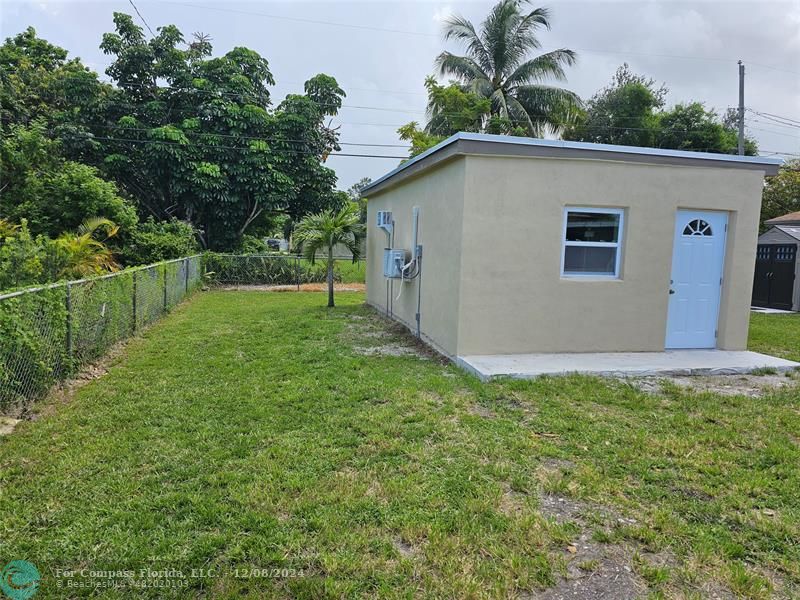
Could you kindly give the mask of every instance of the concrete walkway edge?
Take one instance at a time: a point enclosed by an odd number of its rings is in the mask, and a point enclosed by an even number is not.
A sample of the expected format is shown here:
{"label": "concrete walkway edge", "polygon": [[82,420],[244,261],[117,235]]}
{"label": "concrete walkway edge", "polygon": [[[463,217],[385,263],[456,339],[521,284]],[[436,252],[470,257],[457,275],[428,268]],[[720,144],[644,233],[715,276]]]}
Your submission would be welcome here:
{"label": "concrete walkway edge", "polygon": [[532,378],[544,375],[564,375],[576,373],[601,376],[628,377],[651,376],[726,375],[746,374],[765,369],[783,372],[800,368],[800,363],[749,351],[697,350],[670,350],[661,352],[558,353],[457,356],[456,364],[485,381],[498,377]]}

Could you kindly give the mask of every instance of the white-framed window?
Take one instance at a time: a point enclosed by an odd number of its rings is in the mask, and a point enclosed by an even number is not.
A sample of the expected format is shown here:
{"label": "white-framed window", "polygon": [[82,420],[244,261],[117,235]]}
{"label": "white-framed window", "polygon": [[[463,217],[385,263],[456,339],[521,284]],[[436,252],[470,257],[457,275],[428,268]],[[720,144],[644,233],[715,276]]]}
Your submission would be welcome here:
{"label": "white-framed window", "polygon": [[563,245],[562,254],[561,273],[563,277],[619,278],[624,216],[624,209],[607,208],[566,207],[564,211],[564,222],[562,240]]}

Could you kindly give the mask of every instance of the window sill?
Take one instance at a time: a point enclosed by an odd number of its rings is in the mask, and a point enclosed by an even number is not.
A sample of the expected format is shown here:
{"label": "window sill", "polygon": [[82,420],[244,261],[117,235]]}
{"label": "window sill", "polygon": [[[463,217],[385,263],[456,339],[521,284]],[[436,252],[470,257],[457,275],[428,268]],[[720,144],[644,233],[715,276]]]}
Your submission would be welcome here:
{"label": "window sill", "polygon": [[620,282],[624,280],[621,277],[613,275],[603,276],[605,275],[581,275],[561,274],[560,278],[562,281],[595,282]]}

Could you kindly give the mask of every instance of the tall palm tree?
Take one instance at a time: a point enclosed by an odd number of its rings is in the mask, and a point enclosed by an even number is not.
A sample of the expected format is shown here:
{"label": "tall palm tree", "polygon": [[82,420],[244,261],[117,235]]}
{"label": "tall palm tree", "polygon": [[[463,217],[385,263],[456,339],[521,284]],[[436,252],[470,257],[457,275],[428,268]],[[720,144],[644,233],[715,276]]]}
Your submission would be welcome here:
{"label": "tall palm tree", "polygon": [[351,203],[337,211],[327,210],[317,214],[306,216],[300,221],[295,229],[294,238],[298,243],[307,259],[314,263],[317,252],[323,249],[327,250],[327,265],[328,307],[334,307],[334,296],[333,253],[334,247],[338,244],[344,245],[352,254],[354,263],[360,256],[360,241],[364,233],[364,226],[360,222],[360,212],[357,203]]}
{"label": "tall palm tree", "polygon": [[[106,246],[106,242],[118,233],[118,227],[110,220],[103,218],[91,218],[81,224],[76,233],[70,232],[62,233],[53,243],[58,255],[59,267],[58,277],[66,278],[83,277],[119,270],[119,266],[115,259],[112,251]],[[97,239],[99,234],[105,235],[104,239]]]}
{"label": "tall palm tree", "polygon": [[[576,63],[576,53],[567,49],[558,49],[528,59],[530,52],[542,46],[535,33],[541,28],[550,29],[549,12],[547,8],[535,8],[525,13],[529,0],[501,0],[482,23],[480,32],[464,17],[452,16],[445,23],[444,39],[461,41],[466,47],[466,56],[458,56],[446,51],[437,56],[436,65],[441,75],[455,78],[465,89],[491,101],[491,115],[510,121],[512,128],[522,128],[528,135],[541,136],[547,131],[557,132],[582,103],[574,92],[544,84],[549,79],[563,82],[566,78],[564,68]],[[429,107],[429,111],[435,112],[435,107]]]}

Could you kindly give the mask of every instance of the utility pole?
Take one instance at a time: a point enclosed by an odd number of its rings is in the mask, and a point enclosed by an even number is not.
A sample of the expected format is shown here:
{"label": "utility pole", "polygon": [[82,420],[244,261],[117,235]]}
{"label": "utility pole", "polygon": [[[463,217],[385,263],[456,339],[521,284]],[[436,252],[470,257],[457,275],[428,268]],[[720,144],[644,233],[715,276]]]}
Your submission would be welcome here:
{"label": "utility pole", "polygon": [[739,91],[738,114],[738,155],[744,155],[744,115],[745,111],[744,102],[744,81],[745,67],[741,60],[738,61],[739,71]]}

